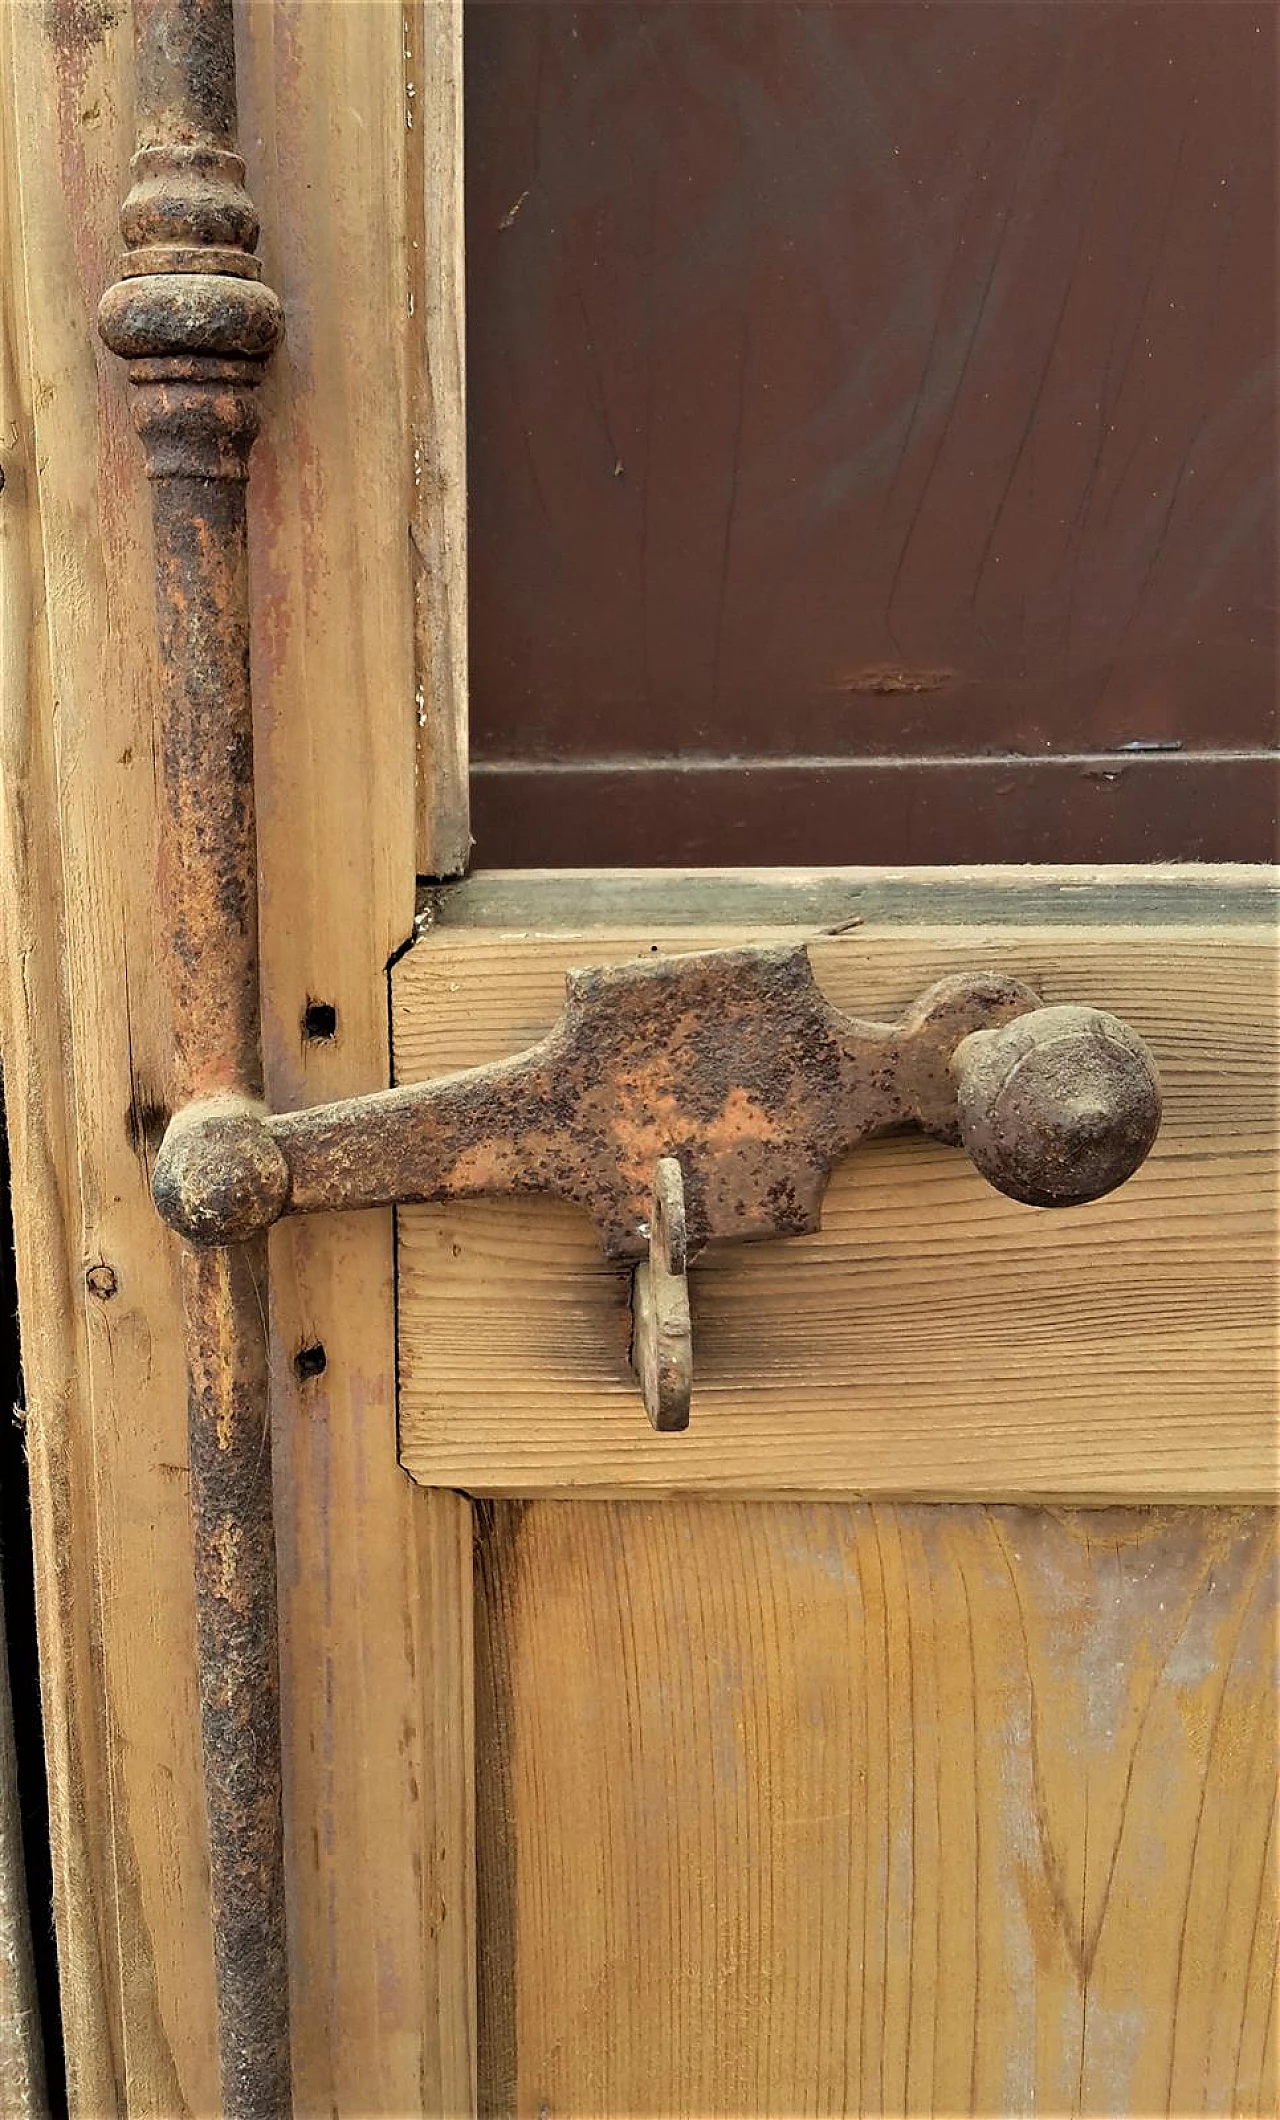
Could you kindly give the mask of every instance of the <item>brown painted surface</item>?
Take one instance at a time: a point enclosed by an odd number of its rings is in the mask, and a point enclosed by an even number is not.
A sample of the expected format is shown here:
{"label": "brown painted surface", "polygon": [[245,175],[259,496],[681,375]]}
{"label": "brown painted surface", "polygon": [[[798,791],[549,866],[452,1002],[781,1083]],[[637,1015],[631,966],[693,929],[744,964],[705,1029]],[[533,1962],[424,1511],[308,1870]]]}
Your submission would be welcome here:
{"label": "brown painted surface", "polygon": [[[1261,5],[681,5],[496,3],[470,10],[467,57],[468,310],[473,734],[480,860],[579,861],[593,786],[559,789],[500,771],[502,760],[1093,757],[1135,745],[1232,754],[1272,744],[1274,690],[1275,14]],[[823,860],[908,858],[998,859],[1010,810],[987,786],[1002,766],[969,766],[968,784],[927,766],[933,816],[900,802],[886,824],[883,775],[849,773],[837,811],[821,801],[821,769],[792,768],[757,807],[750,859],[786,859],[816,829]],[[1161,825],[1173,788],[1135,752],[1108,803],[1074,770],[1038,802],[1029,852],[1042,858],[1271,855],[1276,776],[1265,758],[1233,767],[1250,792],[1216,817],[1192,795]],[[648,801],[649,774],[608,801],[628,861],[743,859],[737,814],[761,771],[698,780],[685,802]]]}
{"label": "brown painted surface", "polygon": [[639,867],[670,861],[679,865],[808,865],[1071,861],[1075,862],[1274,859],[1277,851],[1277,760],[1255,753],[1128,758],[1099,754],[1086,758],[712,762],[709,767],[568,761],[549,769],[524,762],[474,775],[472,812],[478,857],[490,866]]}

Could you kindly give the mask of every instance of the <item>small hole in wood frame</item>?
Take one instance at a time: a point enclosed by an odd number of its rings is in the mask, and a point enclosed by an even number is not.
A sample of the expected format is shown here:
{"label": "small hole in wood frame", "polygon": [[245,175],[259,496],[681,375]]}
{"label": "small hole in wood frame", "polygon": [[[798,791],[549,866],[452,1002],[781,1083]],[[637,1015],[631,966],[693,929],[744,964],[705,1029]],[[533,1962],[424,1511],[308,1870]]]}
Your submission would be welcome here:
{"label": "small hole in wood frame", "polygon": [[296,1378],[301,1382],[309,1381],[324,1373],[327,1367],[327,1354],[323,1344],[315,1343],[299,1349],[293,1360],[293,1367]]}
{"label": "small hole in wood frame", "polygon": [[336,1037],[337,1025],[337,1011],[335,1005],[309,999],[303,1014],[303,1029],[306,1040],[313,1043],[331,1041]]}

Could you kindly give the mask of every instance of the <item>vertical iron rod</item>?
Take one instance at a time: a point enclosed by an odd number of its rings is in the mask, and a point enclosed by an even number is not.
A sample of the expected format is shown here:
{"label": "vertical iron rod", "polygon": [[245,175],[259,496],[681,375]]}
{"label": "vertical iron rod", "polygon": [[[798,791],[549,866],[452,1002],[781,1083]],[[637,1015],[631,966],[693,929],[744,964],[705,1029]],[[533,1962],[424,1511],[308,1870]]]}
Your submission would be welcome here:
{"label": "vertical iron rod", "polygon": [[[175,1107],[212,1099],[256,1103],[262,1092],[246,517],[248,459],[258,424],[255,388],[281,330],[281,312],[253,254],[259,228],[237,152],[233,0],[135,0],[139,143],[121,221],[126,247],[120,278],[103,296],[99,321],[105,343],[130,363],[134,414],[151,482],[162,715],[163,807],[161,857],[176,1054]],[[286,2120],[291,2111],[276,1585],[266,1311],[266,1238],[219,1250],[183,1245],[198,1680],[209,1840],[222,2109],[228,2120]]]}

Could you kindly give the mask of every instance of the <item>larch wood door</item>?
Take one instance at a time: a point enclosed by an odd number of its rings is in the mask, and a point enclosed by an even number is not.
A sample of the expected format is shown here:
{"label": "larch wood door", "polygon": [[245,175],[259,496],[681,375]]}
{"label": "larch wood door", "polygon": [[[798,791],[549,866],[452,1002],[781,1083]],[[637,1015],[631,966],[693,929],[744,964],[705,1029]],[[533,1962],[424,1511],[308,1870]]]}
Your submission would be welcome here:
{"label": "larch wood door", "polygon": [[[299,2116],[523,2116],[1272,2113],[1276,2104],[1275,875],[1255,867],[780,869],[762,838],[749,870],[508,874],[440,884],[465,863],[459,20],[453,6],[282,0],[238,19],[242,143],[288,336],[267,384],[250,494],[267,1096],[284,1111],[502,1056],[548,1028],[569,967],[733,943],[805,939],[824,991],[843,1005],[892,1011],[947,969],[996,968],[1128,1017],[1157,1053],[1168,1113],[1151,1161],[1113,1200],[1047,1217],[995,1197],[956,1151],[903,1137],[864,1148],[837,1174],[818,1236],[714,1251],[694,1269],[695,1397],[688,1435],[653,1435],[629,1370],[629,1288],[570,1210],[505,1200],[283,1223],[273,1234],[271,1301],[295,2104]],[[132,138],[128,9],[19,0],[0,14],[4,201],[2,738],[3,1038],[13,1155],[62,1995],[71,2107],[78,2120],[214,2114],[218,2100],[193,1654],[182,1353],[174,1258],[148,1189],[169,1106],[172,1030],[157,972],[155,698],[145,494],[122,385],[92,340]],[[1039,81],[1068,15],[1106,43],[1109,9],[858,9],[891,76],[896,17],[1026,19],[1011,66]],[[1233,787],[1258,733],[1259,651],[1244,622],[1231,639],[1242,709],[1204,785]],[[497,827],[513,789],[550,828],[489,693],[478,811]],[[628,21],[649,54],[682,10],[542,10],[553,87],[561,39]],[[1232,505],[1256,407],[1237,341],[1228,430],[1204,429]],[[586,791],[576,859],[616,831],[618,790]],[[1009,675],[1003,642],[969,706],[975,747]],[[847,63],[840,11],[769,10],[812,33]],[[500,169],[494,247],[537,221]],[[731,11],[694,8],[684,55],[701,65]],[[838,652],[891,677],[864,608]],[[471,439],[481,529],[501,477]],[[1088,138],[1100,187],[1127,115]],[[1179,696],[1192,719],[1212,680],[1193,658]],[[1257,11],[1224,10],[1226,67]],[[1015,545],[1028,495],[992,505]],[[755,551],[738,609],[752,611],[768,554]]]}
{"label": "larch wood door", "polygon": [[574,1210],[536,1201],[405,1210],[399,1228],[400,1458],[412,1473],[476,1493],[476,1709],[480,2108],[489,2115],[1263,2113],[1274,2108],[1276,1649],[1274,1236],[1270,1190],[1275,982],[1270,885],[1258,871],[993,872],[484,879],[439,893],[427,931],[393,974],[393,1025],[401,1080],[518,1048],[553,1019],[565,965],[797,933],[833,1000],[890,1013],[929,979],[962,963],[1019,970],[1050,997],[1108,998],[1158,1051],[1167,1115],[1150,1163],[1109,1201],[1053,1215],[998,1200],[954,1151],[904,1138],[863,1147],[832,1182],[819,1236],[712,1250],[692,1269],[695,1381],[689,1432],[652,1434],[629,1373],[627,1290]]}

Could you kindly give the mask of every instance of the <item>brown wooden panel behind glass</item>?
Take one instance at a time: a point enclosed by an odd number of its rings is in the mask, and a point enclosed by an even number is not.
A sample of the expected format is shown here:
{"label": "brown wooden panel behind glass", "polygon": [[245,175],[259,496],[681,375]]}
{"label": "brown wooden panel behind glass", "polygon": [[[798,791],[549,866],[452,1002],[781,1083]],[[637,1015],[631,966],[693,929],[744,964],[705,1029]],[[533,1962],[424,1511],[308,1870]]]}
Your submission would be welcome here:
{"label": "brown wooden panel behind glass", "polygon": [[477,0],[467,24],[467,181],[472,691],[478,857],[483,862],[1268,857],[1274,837],[1274,696],[1275,12],[1264,5],[1162,4],[823,4]]}

